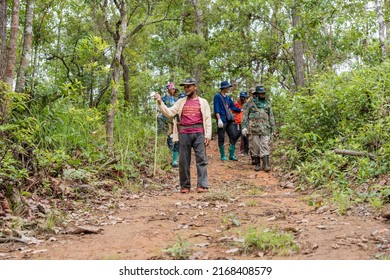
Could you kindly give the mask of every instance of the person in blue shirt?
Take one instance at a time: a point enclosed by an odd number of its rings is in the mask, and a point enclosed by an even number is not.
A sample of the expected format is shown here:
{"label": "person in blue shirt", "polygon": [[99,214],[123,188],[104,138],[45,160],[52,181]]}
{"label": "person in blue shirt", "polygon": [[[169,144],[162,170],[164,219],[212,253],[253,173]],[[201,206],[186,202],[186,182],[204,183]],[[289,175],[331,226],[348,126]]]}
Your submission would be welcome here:
{"label": "person in blue shirt", "polygon": [[[165,123],[167,126],[167,145],[170,150],[172,153],[172,161],[171,166],[173,167],[177,167],[178,165],[179,149],[179,143],[173,141],[173,120],[169,119],[164,116],[163,118]],[[166,85],[167,90],[167,94],[163,97],[162,96],[162,100],[164,103],[168,108],[173,106],[176,102],[178,100],[177,95],[178,92],[175,86],[172,82],[168,82],[167,87]]]}
{"label": "person in blue shirt", "polygon": [[236,133],[235,120],[233,115],[230,110],[238,113],[242,111],[242,109],[236,107],[233,101],[230,96],[230,89],[232,86],[228,81],[222,81],[220,87],[220,91],[215,95],[213,100],[214,112],[215,116],[217,120],[218,132],[218,144],[222,162],[228,160],[225,154],[224,144],[225,140],[225,131],[228,135],[230,144],[229,149],[229,159],[234,161],[238,161],[234,154],[235,152],[235,145],[238,139],[240,134]]}
{"label": "person in blue shirt", "polygon": [[186,97],[186,96],[185,92],[180,92],[178,97],[179,99],[182,98]]}

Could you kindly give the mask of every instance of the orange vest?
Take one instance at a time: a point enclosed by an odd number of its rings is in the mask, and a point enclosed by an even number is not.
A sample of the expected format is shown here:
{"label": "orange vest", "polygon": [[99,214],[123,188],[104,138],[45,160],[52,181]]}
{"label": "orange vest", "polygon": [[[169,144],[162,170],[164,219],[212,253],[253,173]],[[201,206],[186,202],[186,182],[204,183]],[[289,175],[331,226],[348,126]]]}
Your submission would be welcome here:
{"label": "orange vest", "polygon": [[[237,113],[239,112],[232,111],[233,114],[235,114],[235,124],[237,124],[241,125],[242,122],[243,112]],[[242,106],[239,102],[235,102],[235,104],[234,104],[236,107],[241,109],[242,107]]]}

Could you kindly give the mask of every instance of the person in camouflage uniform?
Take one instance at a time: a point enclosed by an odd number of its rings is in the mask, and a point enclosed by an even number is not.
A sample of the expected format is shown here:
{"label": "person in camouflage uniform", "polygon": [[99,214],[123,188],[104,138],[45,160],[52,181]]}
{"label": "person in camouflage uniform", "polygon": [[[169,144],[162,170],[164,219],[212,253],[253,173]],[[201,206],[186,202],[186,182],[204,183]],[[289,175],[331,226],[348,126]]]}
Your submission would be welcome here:
{"label": "person in camouflage uniform", "polygon": [[251,100],[247,102],[244,111],[242,123],[242,135],[249,137],[249,148],[254,158],[255,164],[255,171],[261,170],[260,158],[263,162],[263,170],[267,172],[271,170],[269,162],[270,148],[270,143],[271,137],[275,129],[275,121],[270,103],[266,99],[266,91],[264,86],[257,86]]}

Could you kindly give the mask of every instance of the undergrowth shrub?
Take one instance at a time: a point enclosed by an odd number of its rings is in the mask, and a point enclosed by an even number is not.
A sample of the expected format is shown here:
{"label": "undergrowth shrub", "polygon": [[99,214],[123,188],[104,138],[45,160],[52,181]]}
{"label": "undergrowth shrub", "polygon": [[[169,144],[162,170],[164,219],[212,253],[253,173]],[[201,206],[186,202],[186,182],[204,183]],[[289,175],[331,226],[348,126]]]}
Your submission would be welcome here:
{"label": "undergrowth shrub", "polygon": [[[119,161],[116,167],[122,169],[131,178],[135,178],[139,176],[139,170],[147,166],[151,167],[154,165],[155,149],[155,135],[156,127],[154,121],[153,116],[147,115],[135,116],[129,111],[117,112],[115,120],[115,129],[114,133],[115,141],[115,149],[116,153],[119,157]],[[157,164],[161,169],[167,166],[171,158],[170,152],[167,147],[165,134],[158,134],[157,139]]]}
{"label": "undergrowth shrub", "polygon": [[[390,62],[386,61],[378,67],[364,68],[341,74],[324,74],[316,78],[308,89],[293,94],[281,94],[273,96],[273,105],[276,117],[279,124],[280,137],[274,151],[275,159],[285,171],[294,170],[299,177],[299,184],[304,187],[324,189],[334,194],[341,190],[354,190],[361,184],[366,183],[379,176],[389,173],[390,166]],[[374,158],[340,155],[336,155],[333,150],[337,148],[371,153]],[[351,198],[352,193],[345,197]]]}
{"label": "undergrowth shrub", "polygon": [[33,150],[33,136],[35,125],[35,118],[31,117],[22,117],[22,113],[26,108],[26,104],[29,97],[25,94],[13,92],[8,85],[0,80],[0,192],[8,196],[12,194],[15,188],[22,186],[28,176],[29,171],[33,171],[34,167],[33,159],[31,155]]}
{"label": "undergrowth shrub", "polygon": [[[106,149],[105,134],[105,128],[103,122],[103,116],[96,108],[76,108],[65,98],[50,106],[45,107],[40,114],[36,116],[38,120],[38,127],[36,137],[39,149],[56,150],[62,150],[73,159],[80,159],[79,164],[89,163],[104,159],[103,155]],[[77,166],[77,160],[72,163]]]}

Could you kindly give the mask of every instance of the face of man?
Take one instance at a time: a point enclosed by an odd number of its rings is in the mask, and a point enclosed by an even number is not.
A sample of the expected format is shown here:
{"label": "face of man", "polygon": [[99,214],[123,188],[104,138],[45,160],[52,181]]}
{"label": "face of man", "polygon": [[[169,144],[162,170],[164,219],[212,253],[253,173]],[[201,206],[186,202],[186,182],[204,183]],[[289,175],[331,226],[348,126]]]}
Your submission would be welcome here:
{"label": "face of man", "polygon": [[191,97],[196,90],[197,89],[196,85],[192,84],[193,85],[184,85],[184,91],[187,96],[187,97]]}
{"label": "face of man", "polygon": [[259,98],[263,100],[266,98],[266,93],[259,93]]}
{"label": "face of man", "polygon": [[225,94],[228,95],[230,94],[230,88],[223,88],[225,89],[221,89],[221,93],[225,95]]}

